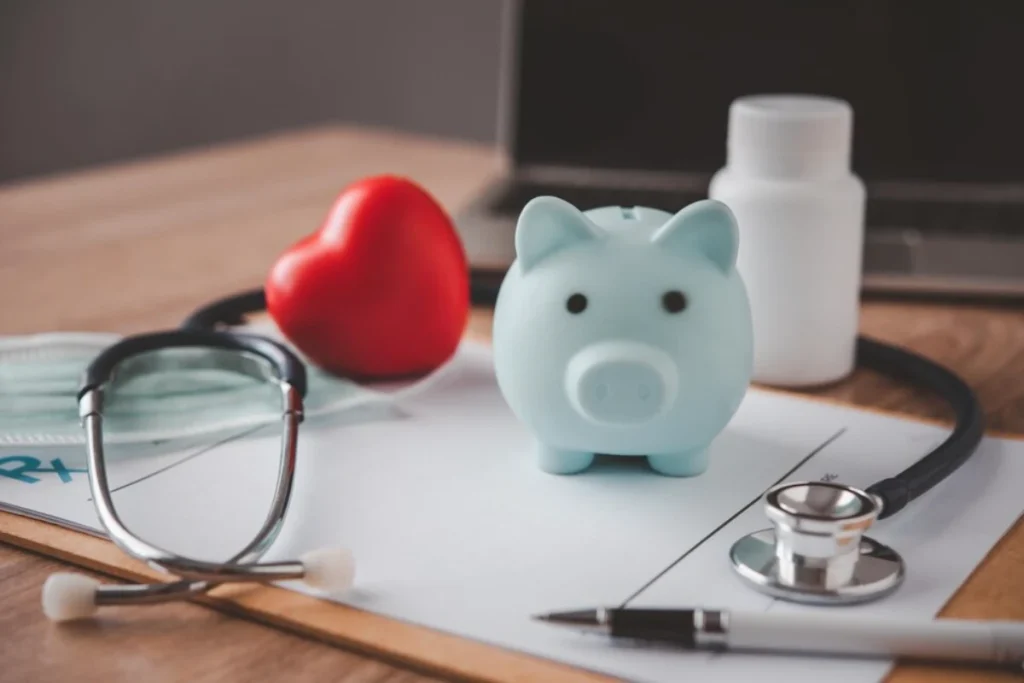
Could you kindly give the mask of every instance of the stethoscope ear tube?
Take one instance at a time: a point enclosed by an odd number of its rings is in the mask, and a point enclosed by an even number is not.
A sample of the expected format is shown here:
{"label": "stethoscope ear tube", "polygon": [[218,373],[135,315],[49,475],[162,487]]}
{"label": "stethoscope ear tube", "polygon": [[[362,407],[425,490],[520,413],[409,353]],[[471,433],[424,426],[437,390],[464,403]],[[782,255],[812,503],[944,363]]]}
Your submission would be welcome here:
{"label": "stethoscope ear tube", "polygon": [[[61,573],[50,576],[43,588],[43,612],[53,620],[62,621],[87,617],[102,605],[143,604],[181,599],[207,590],[221,583],[300,580],[316,590],[341,591],[351,584],[354,569],[350,552],[342,548],[322,548],[308,552],[293,561],[259,562],[280,531],[289,505],[295,473],[299,424],[304,420],[303,400],[307,392],[307,375],[304,363],[283,344],[258,335],[193,328],[182,328],[127,337],[102,351],[87,367],[78,396],[79,412],[86,435],[90,489],[101,524],[113,542],[130,555],[179,578],[173,582],[135,585],[102,585],[89,578]],[[147,352],[192,347],[230,351],[227,369],[277,382],[282,394],[282,427],[280,465],[271,507],[263,524],[246,547],[225,563],[203,561],[177,555],[151,544],[131,532],[116,512],[107,473],[102,430],[104,391],[131,362],[141,371],[148,371],[167,361],[158,357],[138,357]],[[255,358],[264,362],[253,368]],[[210,359],[198,359],[200,363],[214,362]]]}
{"label": "stethoscope ear tube", "polygon": [[915,463],[895,476],[887,478],[869,486],[865,491],[880,498],[882,505],[879,520],[891,516],[949,476],[970,458],[982,440],[985,428],[984,414],[975,393],[961,378],[942,366],[918,354],[861,336],[857,340],[857,365],[904,381],[941,397],[951,408],[955,417],[954,430],[941,444]]}

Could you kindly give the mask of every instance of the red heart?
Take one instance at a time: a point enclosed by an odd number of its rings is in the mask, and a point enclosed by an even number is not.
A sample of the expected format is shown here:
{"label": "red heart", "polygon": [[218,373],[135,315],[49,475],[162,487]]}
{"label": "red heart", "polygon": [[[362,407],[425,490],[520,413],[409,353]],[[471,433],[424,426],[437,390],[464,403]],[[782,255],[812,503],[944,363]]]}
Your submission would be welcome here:
{"label": "red heart", "polygon": [[311,361],[329,372],[350,377],[376,378],[418,375],[434,370],[454,355],[465,329],[470,309],[468,266],[463,246],[447,213],[424,189],[407,179],[388,175],[364,178],[341,191],[320,229],[291,246],[274,264],[265,283],[267,310],[283,334]]}

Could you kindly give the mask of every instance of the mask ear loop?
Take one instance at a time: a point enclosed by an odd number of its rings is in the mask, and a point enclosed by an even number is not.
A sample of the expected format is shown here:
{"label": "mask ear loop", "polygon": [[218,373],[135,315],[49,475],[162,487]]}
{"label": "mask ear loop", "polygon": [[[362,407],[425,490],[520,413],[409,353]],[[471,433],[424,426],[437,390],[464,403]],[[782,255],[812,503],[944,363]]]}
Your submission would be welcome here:
{"label": "mask ear loop", "polygon": [[[349,588],[354,576],[353,560],[348,550],[325,548],[306,553],[297,561],[266,563],[257,562],[280,533],[289,502],[295,473],[298,427],[303,418],[303,401],[306,391],[305,369],[301,362],[283,346],[260,336],[198,330],[177,330],[129,337],[103,351],[88,367],[79,395],[80,416],[86,433],[90,487],[100,520],[113,542],[129,555],[147,563],[152,568],[185,578],[179,582],[132,585],[104,585],[83,575],[59,573],[50,576],[44,585],[42,599],[44,613],[53,620],[62,621],[87,617],[102,605],[155,603],[181,599],[208,590],[221,583],[301,580],[314,589],[331,592]],[[260,530],[243,550],[224,563],[205,562],[182,557],[141,540],[122,523],[115,509],[107,476],[103,451],[102,420],[103,391],[122,363],[148,351],[186,347],[207,347],[237,352],[238,361],[227,368],[276,382],[281,390],[283,402],[282,449],[277,483],[271,509]],[[270,364],[269,372],[261,361]]]}

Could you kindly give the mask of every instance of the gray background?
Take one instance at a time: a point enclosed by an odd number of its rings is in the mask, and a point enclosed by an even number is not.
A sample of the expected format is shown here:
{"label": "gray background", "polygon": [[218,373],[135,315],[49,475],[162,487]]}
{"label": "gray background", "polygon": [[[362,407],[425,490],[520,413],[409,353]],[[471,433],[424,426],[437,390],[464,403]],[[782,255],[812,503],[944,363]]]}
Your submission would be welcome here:
{"label": "gray background", "polygon": [[503,0],[113,0],[0,0],[0,182],[331,121],[362,122],[412,131],[489,142],[496,139]]}

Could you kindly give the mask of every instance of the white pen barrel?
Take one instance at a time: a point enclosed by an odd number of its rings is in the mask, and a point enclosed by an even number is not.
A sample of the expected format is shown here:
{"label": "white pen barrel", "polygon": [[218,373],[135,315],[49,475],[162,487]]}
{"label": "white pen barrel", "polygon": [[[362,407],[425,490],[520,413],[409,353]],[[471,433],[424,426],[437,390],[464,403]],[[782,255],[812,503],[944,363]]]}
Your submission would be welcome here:
{"label": "white pen barrel", "polygon": [[741,649],[795,651],[824,654],[830,653],[902,657],[925,659],[966,660],[1011,663],[1024,662],[1024,622],[959,620],[909,621],[881,616],[869,618],[834,615],[806,615],[732,612],[729,616],[727,641],[730,648]]}

